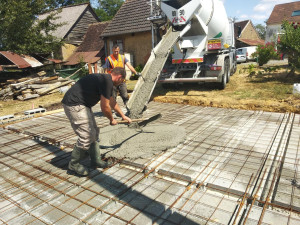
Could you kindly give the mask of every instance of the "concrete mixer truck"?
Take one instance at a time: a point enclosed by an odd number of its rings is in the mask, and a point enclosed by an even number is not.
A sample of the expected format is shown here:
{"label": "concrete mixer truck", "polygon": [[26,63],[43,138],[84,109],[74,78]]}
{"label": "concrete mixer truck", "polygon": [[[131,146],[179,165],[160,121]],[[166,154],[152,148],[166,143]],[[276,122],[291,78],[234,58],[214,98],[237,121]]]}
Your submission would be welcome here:
{"label": "concrete mixer truck", "polygon": [[[207,82],[215,82],[220,89],[224,89],[231,76],[236,70],[236,61],[234,31],[234,22],[228,18],[223,3],[219,0],[162,0],[154,2],[168,18],[172,26],[173,30],[177,30],[181,31],[180,37],[176,44],[173,46],[171,58],[164,67],[165,68],[158,81],[162,83]],[[153,12],[157,14],[154,10]]]}
{"label": "concrete mixer truck", "polygon": [[153,25],[162,23],[163,19],[167,17],[169,21],[170,27],[159,42],[152,51],[132,94],[127,104],[132,118],[138,118],[146,107],[157,81],[164,84],[171,83],[179,83],[192,82],[196,83],[209,82],[215,82],[220,89],[224,89],[232,74],[236,71],[236,61],[234,31],[234,25],[232,20],[227,17],[223,3],[219,0],[151,0],[151,15],[148,19],[152,21]]}

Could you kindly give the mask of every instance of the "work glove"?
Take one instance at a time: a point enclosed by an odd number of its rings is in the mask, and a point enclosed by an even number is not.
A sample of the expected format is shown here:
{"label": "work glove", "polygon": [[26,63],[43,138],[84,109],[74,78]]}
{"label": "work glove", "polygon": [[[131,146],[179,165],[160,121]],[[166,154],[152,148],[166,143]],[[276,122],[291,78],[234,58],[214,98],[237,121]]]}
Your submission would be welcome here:
{"label": "work glove", "polygon": [[137,76],[139,77],[143,75],[140,73],[136,73],[136,77]]}

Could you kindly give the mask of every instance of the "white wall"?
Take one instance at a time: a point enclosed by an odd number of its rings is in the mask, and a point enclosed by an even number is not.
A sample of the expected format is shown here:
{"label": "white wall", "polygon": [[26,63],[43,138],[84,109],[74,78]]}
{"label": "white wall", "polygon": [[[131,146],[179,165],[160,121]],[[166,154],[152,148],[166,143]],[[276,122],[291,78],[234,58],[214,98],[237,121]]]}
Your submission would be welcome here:
{"label": "white wall", "polygon": [[275,39],[277,38],[277,34],[281,32],[281,24],[275,24],[273,25],[267,25],[266,30],[266,32],[265,43],[272,42],[278,41]]}

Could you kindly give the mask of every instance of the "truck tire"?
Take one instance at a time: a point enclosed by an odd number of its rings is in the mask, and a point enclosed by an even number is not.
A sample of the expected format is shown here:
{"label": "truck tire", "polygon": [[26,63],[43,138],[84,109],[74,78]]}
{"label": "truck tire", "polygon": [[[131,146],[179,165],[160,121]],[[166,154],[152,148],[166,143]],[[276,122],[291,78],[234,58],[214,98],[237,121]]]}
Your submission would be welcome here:
{"label": "truck tire", "polygon": [[230,64],[230,60],[228,58],[224,60],[226,61],[224,62],[225,64],[228,63],[227,67],[228,67],[227,79],[226,82],[229,83],[231,74]]}
{"label": "truck tire", "polygon": [[219,85],[219,89],[221,90],[225,89],[226,85],[227,84],[229,80],[228,80],[230,75],[229,60],[227,57],[224,61],[224,72],[222,76],[222,80],[220,84]]}
{"label": "truck tire", "polygon": [[237,62],[234,62],[233,68],[231,76],[235,74],[237,70]]}

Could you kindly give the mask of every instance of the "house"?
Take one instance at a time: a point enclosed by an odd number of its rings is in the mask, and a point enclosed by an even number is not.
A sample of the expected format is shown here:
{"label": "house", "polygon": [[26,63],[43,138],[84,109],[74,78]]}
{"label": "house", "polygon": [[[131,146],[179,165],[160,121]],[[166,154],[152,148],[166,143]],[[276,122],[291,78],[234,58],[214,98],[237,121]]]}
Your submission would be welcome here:
{"label": "house", "polygon": [[236,44],[236,48],[246,47],[251,46],[256,46],[260,44],[264,44],[264,40],[261,39],[253,24],[250,20],[246,20],[244,21],[235,22],[234,25],[234,32]]}
{"label": "house", "polygon": [[288,3],[275,5],[275,6],[269,18],[266,23],[267,24],[266,33],[265,43],[274,42],[276,42],[279,34],[281,33],[281,26],[283,21],[286,20],[290,22],[295,22],[300,23],[300,1],[296,1],[298,2],[294,2]]}
{"label": "house", "polygon": [[65,41],[65,45],[62,47],[61,52],[62,59],[63,61],[70,57],[77,48],[82,42],[85,35],[88,29],[88,25],[93,23],[100,22],[99,18],[97,16],[89,3],[83,3],[85,4],[80,4],[63,7],[47,13],[39,15],[37,19],[45,19],[50,13],[57,12],[58,19],[50,22],[57,24],[63,24],[54,31],[51,34],[56,37]]}
{"label": "house", "polygon": [[147,0],[126,0],[123,4],[111,22],[104,31],[101,36],[105,39],[106,55],[110,55],[112,52],[112,46],[117,43],[120,47],[120,52],[124,54],[125,53],[130,53],[130,59],[128,58],[133,66],[135,67],[139,65],[145,65],[151,52],[152,48],[152,43],[151,22],[147,19],[150,15],[150,6]]}
{"label": "house", "polygon": [[80,46],[77,49],[67,60],[67,62],[63,65],[70,66],[75,66],[82,62],[86,63],[90,66],[91,72],[95,72],[99,71],[100,68],[105,59],[105,55],[104,42],[102,38],[100,38],[100,37],[102,33],[105,29],[108,26],[109,22],[100,22],[89,25],[87,32],[84,37],[84,39]]}

